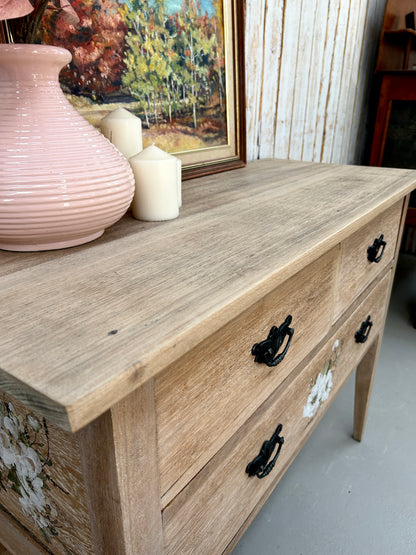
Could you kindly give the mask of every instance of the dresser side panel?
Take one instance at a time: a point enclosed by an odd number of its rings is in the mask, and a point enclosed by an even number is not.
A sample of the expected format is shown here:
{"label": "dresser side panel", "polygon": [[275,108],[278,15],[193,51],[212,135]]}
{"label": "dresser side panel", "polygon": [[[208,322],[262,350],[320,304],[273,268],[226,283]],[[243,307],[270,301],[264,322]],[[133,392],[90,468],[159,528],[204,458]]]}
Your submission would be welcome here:
{"label": "dresser side panel", "polygon": [[18,401],[2,392],[0,403],[0,503],[5,510],[46,549],[50,550],[57,554],[78,553],[93,554],[93,549],[89,517],[84,488],[84,481],[81,469],[79,445],[76,436],[64,431],[28,409]]}

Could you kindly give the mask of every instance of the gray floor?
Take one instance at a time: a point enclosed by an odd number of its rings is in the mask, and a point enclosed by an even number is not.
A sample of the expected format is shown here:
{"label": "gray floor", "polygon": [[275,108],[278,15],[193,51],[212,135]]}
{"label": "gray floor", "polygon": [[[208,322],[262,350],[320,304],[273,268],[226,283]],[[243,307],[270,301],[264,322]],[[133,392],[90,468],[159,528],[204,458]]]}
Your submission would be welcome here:
{"label": "gray floor", "polygon": [[292,555],[330,555],[343,554],[366,555],[416,555],[416,330],[411,325],[409,315],[409,302],[416,301],[416,256],[400,255],[364,438],[360,444],[351,439],[354,386],[353,376],[333,404],[235,549],[233,555],[273,554]]}

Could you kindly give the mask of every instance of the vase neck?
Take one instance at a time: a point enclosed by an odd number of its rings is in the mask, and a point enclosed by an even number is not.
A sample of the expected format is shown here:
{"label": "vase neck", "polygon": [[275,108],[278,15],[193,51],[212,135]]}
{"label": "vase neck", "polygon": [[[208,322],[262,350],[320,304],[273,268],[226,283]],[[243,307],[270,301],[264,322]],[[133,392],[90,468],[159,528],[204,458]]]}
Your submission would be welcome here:
{"label": "vase neck", "polygon": [[70,52],[65,49],[57,47],[45,45],[15,44],[0,44],[0,79],[15,79],[20,81],[25,80],[58,80],[59,72],[72,58]]}

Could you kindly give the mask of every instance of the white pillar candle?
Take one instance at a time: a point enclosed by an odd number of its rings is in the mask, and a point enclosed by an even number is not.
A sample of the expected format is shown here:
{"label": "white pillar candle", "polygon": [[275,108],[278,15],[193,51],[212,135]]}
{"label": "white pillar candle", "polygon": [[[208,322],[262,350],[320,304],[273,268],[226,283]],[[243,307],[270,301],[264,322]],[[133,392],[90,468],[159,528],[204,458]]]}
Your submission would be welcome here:
{"label": "white pillar candle", "polygon": [[151,145],[135,156],[129,159],[135,178],[136,186],[135,193],[132,204],[132,210],[133,216],[137,219],[147,221],[162,221],[176,218],[179,214],[177,158],[168,154],[154,145]]}
{"label": "white pillar candle", "polygon": [[100,123],[100,130],[103,135],[112,142],[117,149],[127,158],[137,154],[143,150],[142,139],[142,124],[140,118],[135,116],[127,110],[123,108],[118,108],[102,119]]}
{"label": "white pillar candle", "polygon": [[181,207],[182,205],[182,163],[180,159],[176,157],[177,169],[177,176],[178,196],[178,206]]}

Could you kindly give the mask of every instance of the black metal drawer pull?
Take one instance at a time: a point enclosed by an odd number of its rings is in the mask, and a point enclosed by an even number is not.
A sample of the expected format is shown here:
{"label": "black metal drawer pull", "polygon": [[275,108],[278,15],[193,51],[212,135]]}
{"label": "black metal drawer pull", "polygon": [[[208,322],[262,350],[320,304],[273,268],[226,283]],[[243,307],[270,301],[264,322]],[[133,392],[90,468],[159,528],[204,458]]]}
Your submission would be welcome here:
{"label": "black metal drawer pull", "polygon": [[[270,331],[267,339],[258,343],[254,344],[251,350],[252,355],[255,356],[254,362],[263,363],[270,367],[273,367],[280,363],[284,358],[289,348],[294,332],[294,328],[289,327],[292,321],[292,316],[288,315],[284,322],[279,327],[273,326]],[[282,352],[278,354],[278,352],[284,341],[287,335],[287,342]]]}
{"label": "black metal drawer pull", "polygon": [[365,343],[370,333],[373,322],[371,322],[371,318],[369,314],[366,320],[362,323],[360,328],[355,334],[355,342],[360,343]]}
{"label": "black metal drawer pull", "polygon": [[[246,468],[246,473],[250,476],[256,476],[261,479],[268,475],[274,467],[284,442],[284,437],[280,436],[280,432],[282,431],[282,424],[279,424],[272,437],[264,442],[261,448],[259,455],[248,464]],[[268,462],[277,444],[278,446],[276,453],[272,460]]]}
{"label": "black metal drawer pull", "polygon": [[[380,237],[375,239],[373,245],[369,246],[367,250],[367,257],[369,262],[379,263],[383,255],[386,244],[383,234],[381,234]],[[379,252],[381,248],[381,252]]]}

